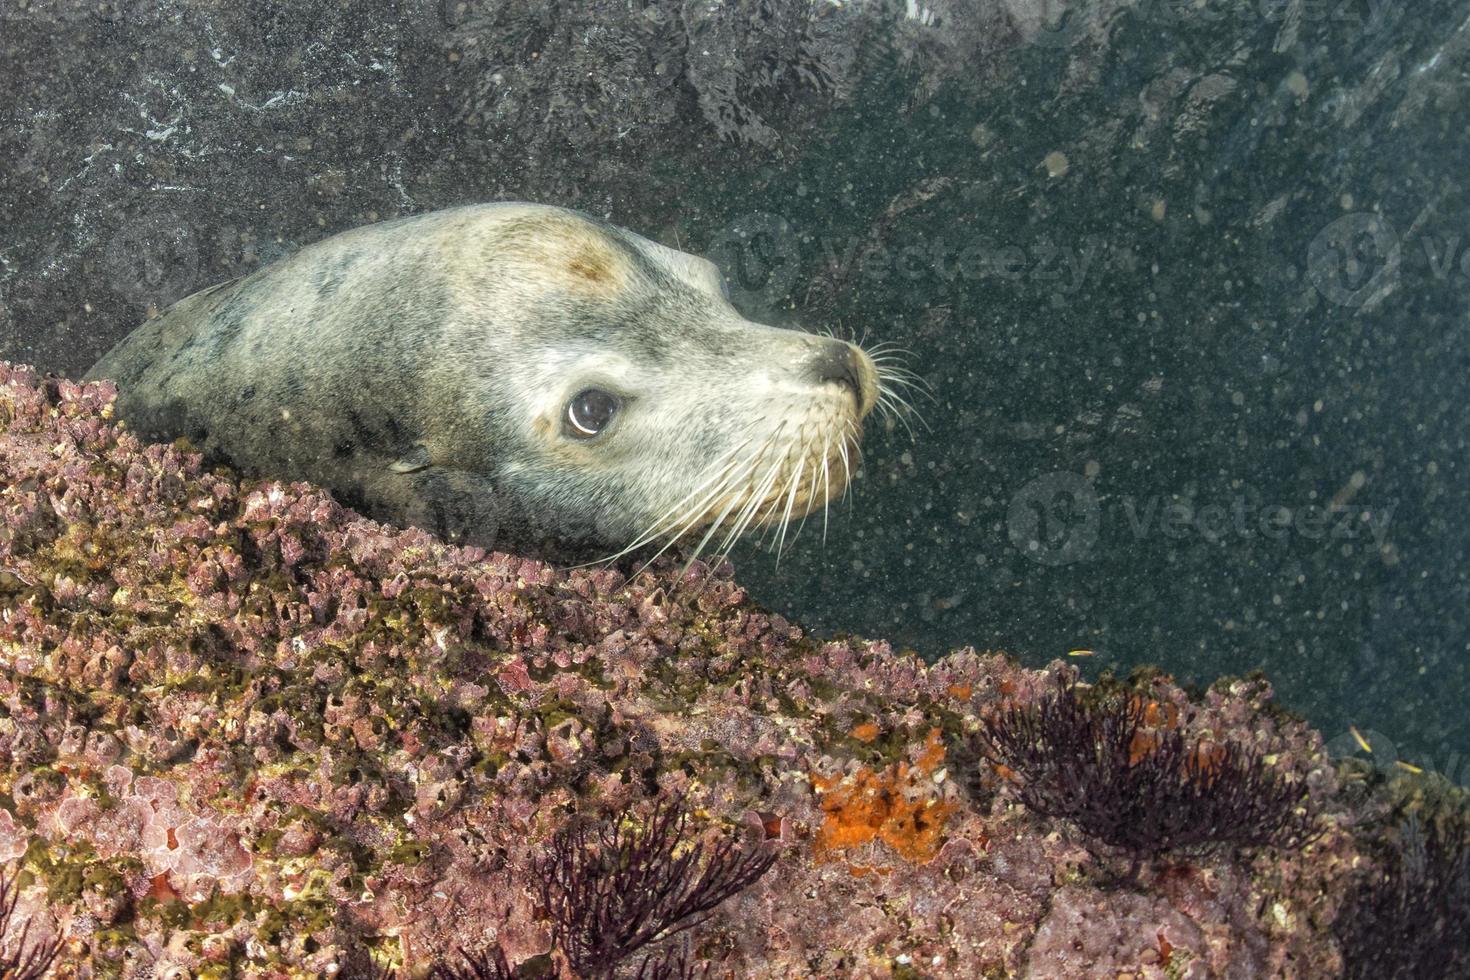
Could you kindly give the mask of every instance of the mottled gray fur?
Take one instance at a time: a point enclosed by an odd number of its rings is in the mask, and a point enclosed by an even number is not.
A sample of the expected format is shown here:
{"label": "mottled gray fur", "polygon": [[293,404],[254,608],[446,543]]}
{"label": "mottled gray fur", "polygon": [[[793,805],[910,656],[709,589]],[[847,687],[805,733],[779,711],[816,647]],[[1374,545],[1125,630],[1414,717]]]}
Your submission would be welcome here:
{"label": "mottled gray fur", "polygon": [[[696,480],[743,442],[780,439],[793,461],[811,440],[854,439],[878,389],[872,364],[856,351],[857,395],[815,367],[841,342],[750,323],[727,303],[713,265],[572,211],[536,205],[496,204],[465,207],[368,226],[327,239],[246,277],[195,293],[142,325],[93,366],[87,377],[113,379],[119,387],[118,412],[141,437],[160,441],[184,435],[208,455],[252,475],[313,481],[371,517],[425,527],[451,539],[559,555],[627,546],[690,498]],[[610,390],[624,400],[612,426],[594,440],[573,440],[562,427],[567,401],[589,386]],[[804,490],[798,514],[830,496]]]}

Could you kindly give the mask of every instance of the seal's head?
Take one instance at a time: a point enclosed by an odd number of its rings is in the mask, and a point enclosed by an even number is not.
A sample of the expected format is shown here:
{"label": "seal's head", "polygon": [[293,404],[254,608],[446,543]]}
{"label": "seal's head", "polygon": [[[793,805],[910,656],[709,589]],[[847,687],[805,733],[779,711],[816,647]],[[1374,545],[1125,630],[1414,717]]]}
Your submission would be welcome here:
{"label": "seal's head", "polygon": [[849,479],[864,419],[879,399],[880,381],[874,363],[861,349],[844,341],[760,325],[744,319],[727,300],[719,270],[710,262],[564,212],[542,212],[503,224],[488,244],[500,261],[478,265],[480,282],[466,291],[466,302],[489,302],[488,315],[508,302],[528,312],[515,352],[516,371],[494,369],[502,354],[491,344],[480,350],[481,368],[470,373],[486,404],[516,407],[505,440],[495,442],[502,479],[519,496],[546,511],[576,515],[594,540],[623,549],[699,531],[702,541],[731,541],[748,527],[800,518],[842,492]]}
{"label": "seal's head", "polygon": [[785,526],[842,493],[850,478],[866,415],[895,396],[873,357],[846,341],[752,323],[732,308],[713,264],[572,211],[533,205],[482,205],[371,226],[321,242],[244,280],[188,298],[136,331],[91,371],[118,380],[124,418],[160,438],[185,435],[250,472],[318,481],[372,516],[419,525],[478,543],[561,554],[620,551],[680,540],[725,548],[750,527]]}

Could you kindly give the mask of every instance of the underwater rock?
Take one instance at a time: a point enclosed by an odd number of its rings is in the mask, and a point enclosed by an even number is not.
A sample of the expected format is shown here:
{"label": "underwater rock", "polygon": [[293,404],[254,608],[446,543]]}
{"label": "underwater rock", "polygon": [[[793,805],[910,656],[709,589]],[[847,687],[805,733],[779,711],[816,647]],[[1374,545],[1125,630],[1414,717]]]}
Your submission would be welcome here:
{"label": "underwater rock", "polygon": [[1001,656],[962,650],[929,665],[878,640],[820,640],[750,602],[727,569],[665,562],[631,577],[613,568],[556,569],[537,561],[445,545],[425,533],[365,521],[311,485],[237,480],[179,444],[145,446],[111,420],[111,384],[78,384],[0,362],[0,854],[15,861],[22,918],[35,938],[62,937],[61,976],[365,976],[382,966],[421,976],[456,950],[477,956],[498,947],[513,964],[551,952],[551,929],[535,896],[536,859],[573,814],[614,815],[663,794],[680,796],[704,822],[780,851],[773,868],[694,931],[692,953],[718,976],[1330,976],[1340,965],[1331,924],[1352,869],[1368,859],[1353,839],[1354,818],[1317,732],[1273,709],[1264,681],[1225,683],[1193,699],[1164,677],[1142,682],[1158,713],[1197,737],[1242,743],[1307,792],[1321,836],[1303,849],[1150,861],[1130,887],[1119,887],[1071,826],[1034,815],[964,749],[985,714],[1002,703],[1039,697],[1067,667],[1032,672]]}

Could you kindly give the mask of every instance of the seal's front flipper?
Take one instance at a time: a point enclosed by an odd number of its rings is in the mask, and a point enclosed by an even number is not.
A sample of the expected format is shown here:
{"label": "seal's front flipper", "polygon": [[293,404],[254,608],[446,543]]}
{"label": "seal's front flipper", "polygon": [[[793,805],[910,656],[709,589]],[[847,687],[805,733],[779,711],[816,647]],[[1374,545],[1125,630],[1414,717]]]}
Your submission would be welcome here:
{"label": "seal's front flipper", "polygon": [[432,464],[427,446],[422,443],[416,443],[409,453],[395,462],[389,467],[392,472],[403,474],[413,473],[429,468]]}
{"label": "seal's front flipper", "polygon": [[193,345],[202,333],[207,331],[210,318],[233,293],[231,289],[244,281],[242,276],[199,290],[146,321],[110,349],[84,375],[85,380],[112,380],[125,389],[136,386],[148,369],[162,362],[170,364],[170,373],[177,369],[176,361],[182,350]]}

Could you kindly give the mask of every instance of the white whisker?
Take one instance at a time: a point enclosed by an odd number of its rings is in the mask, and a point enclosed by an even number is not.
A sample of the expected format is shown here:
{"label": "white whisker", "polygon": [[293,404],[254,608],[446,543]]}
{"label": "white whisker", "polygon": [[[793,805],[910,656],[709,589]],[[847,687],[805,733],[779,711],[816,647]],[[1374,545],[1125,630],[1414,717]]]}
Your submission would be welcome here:
{"label": "white whisker", "polygon": [[[661,515],[627,547],[605,558],[579,566],[607,563],[638,549],[660,537],[666,528],[676,526],[693,511],[695,520],[712,501],[717,500],[730,482],[730,468],[735,465],[734,455],[750,443],[747,439],[720,458],[709,468],[713,473]],[[712,483],[716,483],[700,500],[691,505],[689,501]]]}
{"label": "white whisker", "polygon": [[800,480],[806,461],[804,457],[799,460],[793,475],[789,483],[785,510],[779,523],[779,537],[775,538],[776,552],[776,566],[779,570],[779,562],[785,546],[786,533],[794,507],[796,495]]}
{"label": "white whisker", "polygon": [[[708,528],[705,533],[688,558],[681,573],[681,578],[697,559],[713,536],[717,533],[727,516],[741,501],[739,497],[733,495],[725,508]],[[672,539],[666,547],[671,546],[682,534]]]}
{"label": "white whisker", "polygon": [[[851,484],[862,459],[862,421],[850,408],[843,412],[829,402],[815,401],[798,413],[796,404],[773,412],[750,421],[737,444],[694,474],[695,485],[670,505],[650,499],[664,509],[628,545],[598,561],[605,563],[645,549],[653,553],[634,574],[643,571],[677,545],[686,550],[684,572],[701,559],[712,564],[726,557],[741,540],[755,533],[757,547],[773,549],[777,569],[820,504],[823,547],[830,536],[832,501],[846,496],[852,508]],[[875,376],[867,382],[872,412],[903,427],[914,439],[914,421],[928,427],[915,405],[922,397],[936,402],[932,385],[909,367],[911,355],[898,344],[887,340],[867,349],[868,327],[863,325],[856,340],[845,340],[862,349]],[[840,324],[812,332],[828,339],[847,338],[853,331]],[[671,459],[662,484],[677,487],[681,481]]]}
{"label": "white whisker", "polygon": [[747,505],[741,512],[718,551],[723,554],[727,554],[734,544],[745,531],[751,521],[762,509],[780,473],[785,454],[776,454],[759,487],[751,494]]}
{"label": "white whisker", "polygon": [[829,468],[830,448],[830,437],[828,442],[824,444],[822,467],[823,489],[823,520],[822,543],[825,549],[828,534],[831,491]]}

